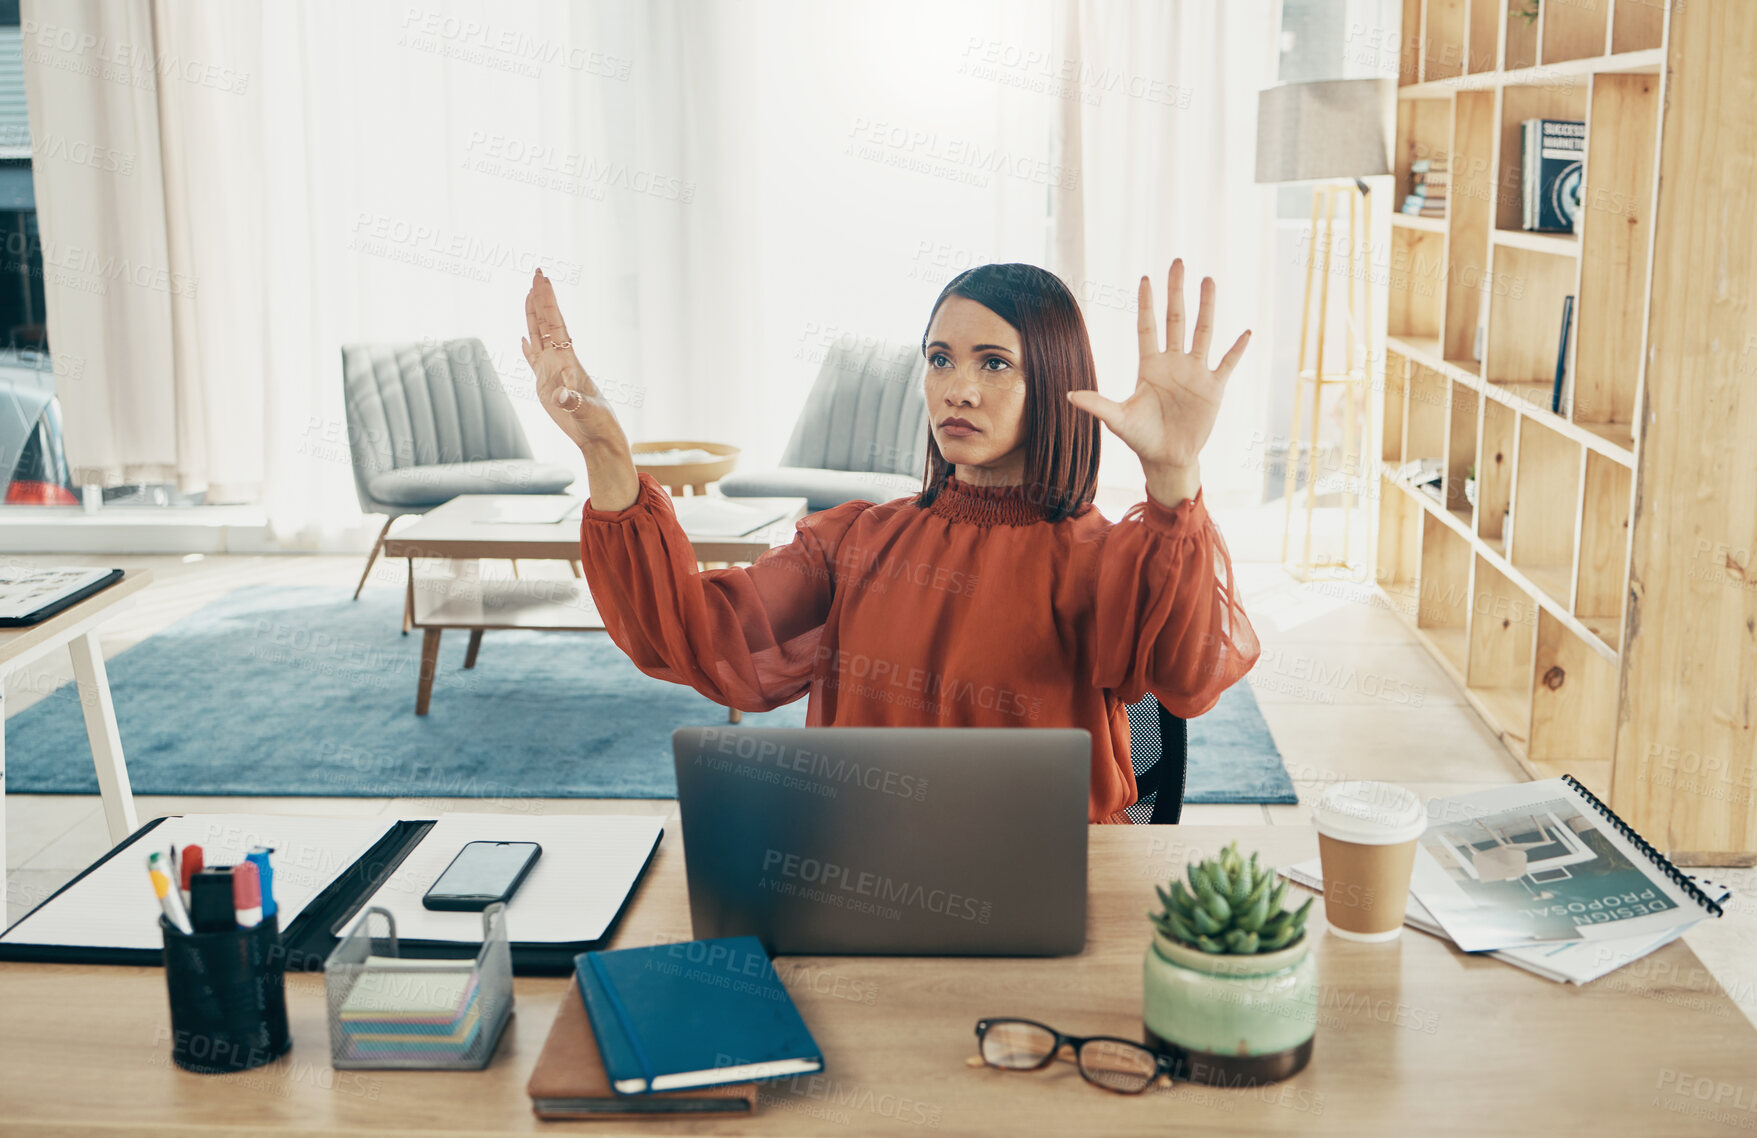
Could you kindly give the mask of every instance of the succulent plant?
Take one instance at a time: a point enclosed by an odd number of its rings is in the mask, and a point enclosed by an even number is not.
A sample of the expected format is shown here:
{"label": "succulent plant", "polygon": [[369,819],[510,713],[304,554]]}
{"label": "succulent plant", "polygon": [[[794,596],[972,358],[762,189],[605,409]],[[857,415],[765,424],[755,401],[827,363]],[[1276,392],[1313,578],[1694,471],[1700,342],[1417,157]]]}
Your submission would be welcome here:
{"label": "succulent plant", "polygon": [[1147,913],[1157,929],[1168,937],[1208,953],[1244,955],[1272,952],[1287,947],[1300,939],[1313,898],[1296,910],[1285,910],[1282,905],[1290,882],[1277,879],[1273,867],[1261,866],[1255,852],[1247,862],[1237,853],[1236,840],[1213,859],[1191,863],[1187,870],[1189,887],[1180,879],[1173,879],[1170,889],[1155,886],[1164,911]]}

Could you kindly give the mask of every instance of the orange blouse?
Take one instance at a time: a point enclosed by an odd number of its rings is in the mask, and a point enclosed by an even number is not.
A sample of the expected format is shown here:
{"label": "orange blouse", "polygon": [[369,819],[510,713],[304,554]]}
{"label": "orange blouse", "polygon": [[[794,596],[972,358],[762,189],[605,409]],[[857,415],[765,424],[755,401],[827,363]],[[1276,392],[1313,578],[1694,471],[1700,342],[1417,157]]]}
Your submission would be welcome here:
{"label": "orange blouse", "polygon": [[700,571],[663,486],[643,472],[638,500],[622,511],[584,510],[581,538],[585,577],[611,637],[646,675],[689,685],[717,703],[747,711],[767,711],[809,692],[808,726],[1072,726],[1086,728],[1092,741],[1089,817],[1093,822],[1128,822],[1124,809],[1136,799],[1126,707],[1152,692],[1176,716],[1202,714],[1256,662],[1260,646],[1240,602],[1229,556],[1199,494],[1171,509],[1148,497],[1113,525],[1089,504],[1076,516],[1053,522],[1018,487],[970,486],[951,477],[930,507],[913,505],[913,496],[880,503],[853,501],[801,519],[792,543],[769,551],[748,567]]}

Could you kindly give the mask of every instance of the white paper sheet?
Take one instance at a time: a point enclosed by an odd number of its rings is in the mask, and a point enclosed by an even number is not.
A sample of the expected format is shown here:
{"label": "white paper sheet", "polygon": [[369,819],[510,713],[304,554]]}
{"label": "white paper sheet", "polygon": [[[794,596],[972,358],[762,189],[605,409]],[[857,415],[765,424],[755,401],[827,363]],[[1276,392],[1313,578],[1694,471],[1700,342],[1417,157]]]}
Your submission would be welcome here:
{"label": "white paper sheet", "polygon": [[758,508],[712,496],[693,496],[673,499],[674,513],[685,533],[693,537],[740,537],[777,521],[785,515],[785,510]]}
{"label": "white paper sheet", "polygon": [[468,841],[535,841],[543,852],[507,906],[507,933],[510,941],[560,943],[595,940],[602,936],[621,907],[664,826],[663,817],[630,815],[561,815],[534,817],[511,814],[444,814],[366,905],[383,907],[393,913],[399,938],[479,942],[482,937],[481,913],[430,911],[421,905],[424,894]]}
{"label": "white paper sheet", "polygon": [[557,524],[570,516],[579,514],[583,501],[559,501],[544,495],[545,497],[525,500],[510,498],[496,502],[479,520],[485,523],[497,523],[535,525]]}
{"label": "white paper sheet", "polygon": [[396,820],[377,817],[322,818],[269,815],[192,814],[169,818],[74,885],[0,936],[4,943],[144,949],[160,949],[164,943],[156,920],[162,911],[149,882],[145,859],[150,852],[167,852],[174,842],[179,849],[192,842],[202,846],[206,865],[236,864],[253,845],[272,846],[273,891],[283,932],[310,901],[390,830]]}

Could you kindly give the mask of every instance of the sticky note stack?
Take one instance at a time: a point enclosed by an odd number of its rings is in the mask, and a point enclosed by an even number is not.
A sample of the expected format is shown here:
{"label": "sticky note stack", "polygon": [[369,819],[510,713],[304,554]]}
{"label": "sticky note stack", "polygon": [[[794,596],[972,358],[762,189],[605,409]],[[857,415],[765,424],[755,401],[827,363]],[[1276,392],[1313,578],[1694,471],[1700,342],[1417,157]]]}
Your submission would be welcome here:
{"label": "sticky note stack", "polygon": [[428,961],[372,956],[337,1013],[346,1039],[347,1057],[358,1059],[409,1059],[439,1062],[460,1059],[471,1049],[481,1031],[482,1009],[478,1000],[477,972],[472,968],[460,968],[458,961]]}

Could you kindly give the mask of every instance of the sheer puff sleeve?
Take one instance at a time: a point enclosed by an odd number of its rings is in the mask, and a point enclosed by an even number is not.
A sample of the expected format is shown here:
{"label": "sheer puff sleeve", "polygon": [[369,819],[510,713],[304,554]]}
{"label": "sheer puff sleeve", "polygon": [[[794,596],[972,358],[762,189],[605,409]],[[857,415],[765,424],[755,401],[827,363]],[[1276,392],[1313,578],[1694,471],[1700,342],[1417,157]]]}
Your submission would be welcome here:
{"label": "sheer puff sleeve", "polygon": [[1121,521],[1105,530],[1096,544],[1094,578],[1094,685],[1115,690],[1124,702],[1134,704],[1151,691],[1172,714],[1189,719],[1210,710],[1224,690],[1247,674],[1260,653],[1257,637],[1243,609],[1228,551],[1198,492],[1196,496],[1169,508],[1150,497],[1130,508]]}
{"label": "sheer puff sleeve", "polygon": [[621,511],[600,510],[586,502],[581,529],[582,562],[591,594],[610,636],[642,672],[659,679],[686,684],[717,703],[745,711],[765,711],[794,700],[808,689],[833,592],[836,548],[849,527],[871,503],[854,501],[801,519],[791,544],[770,550],[749,567],[698,571],[694,552],[675,515],[668,491],[649,474],[641,473],[637,501]]}

